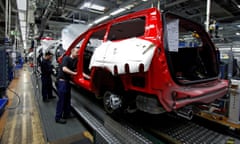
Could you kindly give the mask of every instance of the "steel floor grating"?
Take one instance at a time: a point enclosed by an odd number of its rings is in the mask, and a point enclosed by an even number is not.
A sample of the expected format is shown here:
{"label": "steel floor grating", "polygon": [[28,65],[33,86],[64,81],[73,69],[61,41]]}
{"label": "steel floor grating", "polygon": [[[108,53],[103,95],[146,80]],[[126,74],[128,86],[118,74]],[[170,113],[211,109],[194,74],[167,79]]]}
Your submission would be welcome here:
{"label": "steel floor grating", "polygon": [[[52,142],[60,140],[67,139],[72,136],[75,135],[80,135],[87,130],[86,129],[82,124],[81,124],[77,118],[68,119],[67,122],[67,124],[59,124],[55,122],[56,103],[57,103],[58,98],[56,97],[56,99],[51,99],[50,102],[45,103],[42,101],[41,92],[41,82],[40,78],[32,77],[33,83],[33,84],[35,87],[35,91],[36,101],[39,109],[40,115],[41,120],[43,129],[44,130],[45,138],[48,142]],[[53,93],[54,94],[56,95],[57,94]]]}

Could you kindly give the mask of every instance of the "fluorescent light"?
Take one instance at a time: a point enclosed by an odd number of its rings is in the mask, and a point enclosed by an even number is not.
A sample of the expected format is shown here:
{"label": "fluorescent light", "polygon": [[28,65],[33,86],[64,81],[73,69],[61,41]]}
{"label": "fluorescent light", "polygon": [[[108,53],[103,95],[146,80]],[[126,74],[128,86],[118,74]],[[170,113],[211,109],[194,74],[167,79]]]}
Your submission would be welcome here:
{"label": "fluorescent light", "polygon": [[16,0],[18,13],[18,16],[20,24],[21,33],[21,37],[23,41],[23,48],[25,49],[27,48],[26,39],[26,15],[27,5],[27,1],[25,0]]}
{"label": "fluorescent light", "polygon": [[90,6],[90,2],[85,2],[80,8],[80,9],[89,8]]}
{"label": "fluorescent light", "polygon": [[26,17],[25,12],[21,12],[17,13],[19,14],[19,20],[21,21],[25,21],[26,19]]}
{"label": "fluorescent light", "polygon": [[136,5],[132,4],[130,4],[124,7],[127,9],[130,9],[134,7]]}
{"label": "fluorescent light", "polygon": [[223,30],[224,29],[221,25],[218,30]]}
{"label": "fluorescent light", "polygon": [[91,24],[88,24],[88,28],[89,27],[93,26],[93,23],[89,23]]}
{"label": "fluorescent light", "polygon": [[219,48],[220,51],[227,51],[231,50],[235,52],[240,52],[240,48]]}
{"label": "fluorescent light", "polygon": [[237,33],[235,34],[239,36],[240,34],[239,32],[235,32]]}
{"label": "fluorescent light", "polygon": [[98,23],[105,20],[111,16],[106,15],[108,16],[104,16],[94,21],[94,23]]}
{"label": "fluorescent light", "polygon": [[95,3],[86,2],[79,8],[82,9],[86,9],[84,8],[89,9],[91,9],[99,11],[105,11],[106,7],[101,5],[93,4]]}
{"label": "fluorescent light", "polygon": [[100,5],[92,4],[90,7],[90,9],[92,9],[100,11],[104,11],[105,9],[105,7]]}
{"label": "fluorescent light", "polygon": [[116,15],[126,10],[125,8],[119,8],[118,10],[114,11],[111,13],[110,14],[110,15],[114,16],[112,15]]}
{"label": "fluorescent light", "polygon": [[20,27],[21,27],[25,28],[26,26],[26,21],[20,21]]}
{"label": "fluorescent light", "polygon": [[17,6],[19,10],[26,11],[27,9],[27,5],[26,0],[17,0]]}
{"label": "fluorescent light", "polygon": [[21,28],[21,32],[24,34],[26,34],[26,29],[25,28]]}
{"label": "fluorescent light", "polygon": [[26,41],[27,40],[23,41],[23,48],[26,49],[27,49]]}

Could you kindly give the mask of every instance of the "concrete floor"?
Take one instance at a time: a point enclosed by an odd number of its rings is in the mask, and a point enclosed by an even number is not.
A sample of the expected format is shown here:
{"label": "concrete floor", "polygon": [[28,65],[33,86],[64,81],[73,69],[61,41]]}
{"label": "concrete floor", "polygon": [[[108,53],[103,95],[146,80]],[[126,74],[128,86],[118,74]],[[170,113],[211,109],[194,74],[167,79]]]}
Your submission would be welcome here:
{"label": "concrete floor", "polygon": [[63,144],[72,143],[80,143],[86,139],[86,135],[89,135],[88,131],[84,127],[77,118],[69,119],[67,124],[63,125],[56,123],[54,119],[57,100],[57,98],[52,100],[47,103],[42,103],[41,92],[41,83],[40,79],[34,76],[31,71],[33,70],[26,65],[21,69],[19,70],[15,78],[11,82],[9,86],[7,91],[7,95],[9,100],[4,112],[0,118],[0,137],[1,135],[0,144],[44,144],[48,143],[52,144],[65,143]]}
{"label": "concrete floor", "polygon": [[16,76],[12,81],[9,86],[7,91],[7,95],[9,99],[9,101],[5,109],[3,116],[1,117],[1,121],[6,121],[1,124],[4,127],[2,132],[1,139],[1,143],[4,144],[17,144],[15,143],[22,144],[42,144],[46,143],[42,129],[40,120],[39,113],[36,106],[33,93],[33,87],[30,76],[30,73],[25,67],[21,70],[20,70]]}

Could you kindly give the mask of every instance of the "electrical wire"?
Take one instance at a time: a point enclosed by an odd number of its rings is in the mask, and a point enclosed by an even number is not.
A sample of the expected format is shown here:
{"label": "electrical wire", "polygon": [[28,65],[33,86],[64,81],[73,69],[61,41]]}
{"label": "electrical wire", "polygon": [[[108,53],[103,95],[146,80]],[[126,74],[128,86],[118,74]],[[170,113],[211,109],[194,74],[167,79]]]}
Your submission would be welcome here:
{"label": "electrical wire", "polygon": [[18,100],[15,106],[9,107],[5,107],[8,109],[15,109],[19,106],[20,102],[20,97],[16,92],[9,88],[7,88],[8,90],[15,94],[15,97],[16,95],[18,99],[16,100]]}

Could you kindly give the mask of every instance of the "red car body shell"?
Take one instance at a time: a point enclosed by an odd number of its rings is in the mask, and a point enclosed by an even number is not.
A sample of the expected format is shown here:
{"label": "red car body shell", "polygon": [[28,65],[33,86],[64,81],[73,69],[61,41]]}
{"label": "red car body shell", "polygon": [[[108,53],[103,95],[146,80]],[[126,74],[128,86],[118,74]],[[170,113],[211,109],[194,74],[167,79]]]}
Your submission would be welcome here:
{"label": "red car body shell", "polygon": [[[228,87],[228,81],[224,80],[216,79],[206,82],[194,84],[184,85],[180,85],[175,82],[171,76],[167,59],[165,52],[164,41],[164,30],[161,13],[155,8],[150,8],[142,11],[129,14],[109,21],[100,25],[94,26],[83,33],[73,42],[64,55],[70,55],[71,49],[75,47],[79,42],[82,38],[88,39],[92,32],[105,27],[107,29],[104,37],[103,42],[107,42],[107,36],[110,28],[112,24],[125,20],[129,19],[134,18],[141,15],[146,17],[145,34],[139,38],[152,42],[155,46],[154,54],[148,71],[144,72],[134,73],[135,74],[128,73],[119,75],[125,91],[133,91],[148,95],[156,96],[159,102],[165,110],[169,112],[183,107],[190,104],[197,103],[208,103],[214,101],[214,100],[223,96],[227,93]],[[94,81],[91,79],[94,75],[97,68],[96,66],[91,69],[90,79],[85,79],[83,71],[83,56],[84,50],[87,44],[87,39],[82,44],[79,51],[79,57],[77,67],[78,75],[73,77],[72,81],[76,84],[94,93],[99,93],[94,85]],[[131,79],[133,75],[138,75],[145,78],[145,87],[139,87],[132,84]],[[60,57],[59,62],[61,62],[62,57]]]}

